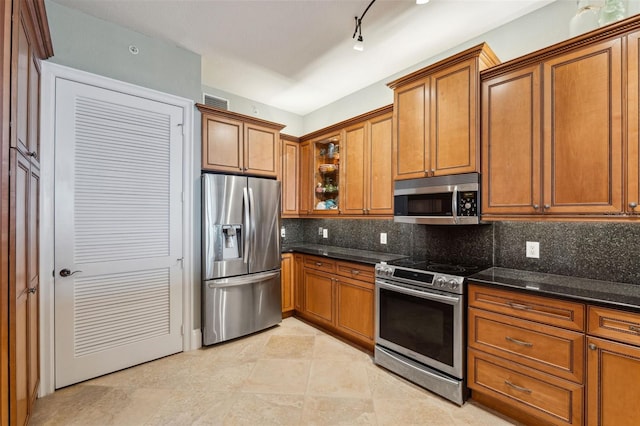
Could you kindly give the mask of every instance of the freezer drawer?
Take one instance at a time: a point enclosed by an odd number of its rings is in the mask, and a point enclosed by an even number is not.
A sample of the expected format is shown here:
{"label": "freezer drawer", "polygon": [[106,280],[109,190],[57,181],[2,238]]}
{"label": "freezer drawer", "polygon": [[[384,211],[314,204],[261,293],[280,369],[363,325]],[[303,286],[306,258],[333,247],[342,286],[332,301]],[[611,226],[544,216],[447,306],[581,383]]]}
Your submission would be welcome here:
{"label": "freezer drawer", "polygon": [[282,318],[281,307],[281,276],[280,269],[266,272],[235,277],[204,281],[203,286],[203,345],[210,345],[243,336],[272,326],[280,323]]}

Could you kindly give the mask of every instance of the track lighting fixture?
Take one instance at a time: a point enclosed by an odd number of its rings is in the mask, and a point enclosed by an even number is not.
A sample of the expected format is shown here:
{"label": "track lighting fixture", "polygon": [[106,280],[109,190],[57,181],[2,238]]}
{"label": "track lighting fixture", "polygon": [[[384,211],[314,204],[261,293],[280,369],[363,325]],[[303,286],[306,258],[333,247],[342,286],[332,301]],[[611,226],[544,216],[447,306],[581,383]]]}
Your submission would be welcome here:
{"label": "track lighting fixture", "polygon": [[[353,45],[354,50],[360,51],[364,51],[364,40],[362,34],[362,20],[368,11],[376,0],[371,0],[371,1],[366,8],[360,17],[355,16],[355,27],[354,32],[352,38],[356,40],[354,46]],[[429,0],[416,0],[416,5],[421,5],[425,4],[429,2]]]}
{"label": "track lighting fixture", "polygon": [[[364,51],[364,43],[361,31],[362,30],[361,25],[362,27],[362,20],[367,12],[376,0],[372,0],[359,18],[356,15],[355,20],[355,27],[352,39],[356,39],[355,45],[354,43],[353,48],[358,51]],[[358,37],[356,38],[356,34]]]}

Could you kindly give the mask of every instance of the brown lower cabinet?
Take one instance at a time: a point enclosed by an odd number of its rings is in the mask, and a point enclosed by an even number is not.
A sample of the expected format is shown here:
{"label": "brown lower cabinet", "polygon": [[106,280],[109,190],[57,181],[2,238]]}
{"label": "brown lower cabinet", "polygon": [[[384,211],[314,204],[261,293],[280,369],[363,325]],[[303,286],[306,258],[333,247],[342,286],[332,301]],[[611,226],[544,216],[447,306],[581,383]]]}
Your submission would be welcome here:
{"label": "brown lower cabinet", "polygon": [[341,261],[308,255],[295,254],[294,259],[294,275],[298,281],[294,284],[294,296],[295,314],[300,317],[369,350],[373,349],[374,339],[374,270],[373,266]]}
{"label": "brown lower cabinet", "polygon": [[528,293],[469,284],[468,383],[474,400],[529,425],[553,424],[558,425],[617,426],[640,425],[640,313],[535,295]]}
{"label": "brown lower cabinet", "polygon": [[617,426],[636,425],[640,424],[640,314],[590,305],[588,309],[587,340],[587,425]]}
{"label": "brown lower cabinet", "polygon": [[281,258],[281,292],[282,314],[283,318],[287,317],[292,315],[294,310],[294,255],[290,253],[284,253]]}

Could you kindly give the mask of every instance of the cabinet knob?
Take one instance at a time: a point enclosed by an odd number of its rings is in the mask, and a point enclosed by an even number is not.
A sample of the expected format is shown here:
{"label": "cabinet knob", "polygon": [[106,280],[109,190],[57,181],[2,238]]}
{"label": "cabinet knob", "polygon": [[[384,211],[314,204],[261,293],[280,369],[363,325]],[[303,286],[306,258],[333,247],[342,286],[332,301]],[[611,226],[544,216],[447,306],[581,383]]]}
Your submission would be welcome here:
{"label": "cabinet knob", "polygon": [[322,266],[323,265],[322,262],[316,262],[315,265],[318,266]]}
{"label": "cabinet knob", "polygon": [[28,292],[31,294],[35,294],[37,290],[37,288],[36,287],[33,287],[29,288]]}
{"label": "cabinet knob", "polygon": [[590,350],[597,350],[598,348],[595,344],[591,343],[588,346]]}
{"label": "cabinet knob", "polygon": [[551,206],[548,204],[544,204],[544,209],[550,209]]}
{"label": "cabinet knob", "polygon": [[533,204],[532,207],[536,210],[540,209],[539,208],[539,205],[537,204]]}
{"label": "cabinet knob", "polygon": [[631,209],[635,209],[637,207],[637,203],[635,202],[631,202],[630,201],[629,206]]}

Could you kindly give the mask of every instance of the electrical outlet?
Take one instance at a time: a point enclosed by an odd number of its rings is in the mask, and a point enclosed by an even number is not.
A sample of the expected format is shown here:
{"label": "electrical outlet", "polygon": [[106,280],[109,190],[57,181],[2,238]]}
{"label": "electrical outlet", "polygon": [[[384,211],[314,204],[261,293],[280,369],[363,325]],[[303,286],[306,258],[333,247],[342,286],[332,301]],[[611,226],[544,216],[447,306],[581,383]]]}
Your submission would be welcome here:
{"label": "electrical outlet", "polygon": [[526,244],[526,257],[529,258],[538,258],[540,257],[539,246],[539,242],[533,242],[527,241]]}
{"label": "electrical outlet", "polygon": [[319,227],[318,234],[319,235],[321,235],[319,236],[323,235],[323,228],[321,227]]}
{"label": "electrical outlet", "polygon": [[380,243],[383,244],[387,244],[387,233],[380,233]]}
{"label": "electrical outlet", "polygon": [[282,226],[280,232],[280,234],[281,238],[285,238],[286,232],[285,233],[285,228],[286,227]]}
{"label": "electrical outlet", "polygon": [[326,228],[325,227],[322,231],[322,235],[324,239],[328,238],[328,229]]}

